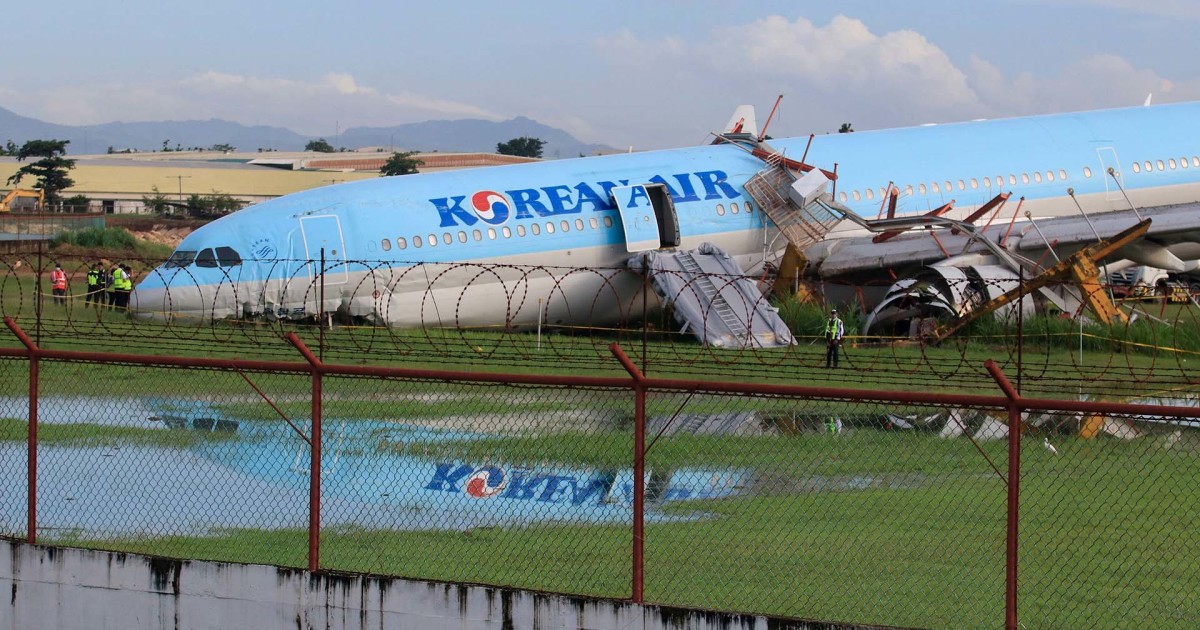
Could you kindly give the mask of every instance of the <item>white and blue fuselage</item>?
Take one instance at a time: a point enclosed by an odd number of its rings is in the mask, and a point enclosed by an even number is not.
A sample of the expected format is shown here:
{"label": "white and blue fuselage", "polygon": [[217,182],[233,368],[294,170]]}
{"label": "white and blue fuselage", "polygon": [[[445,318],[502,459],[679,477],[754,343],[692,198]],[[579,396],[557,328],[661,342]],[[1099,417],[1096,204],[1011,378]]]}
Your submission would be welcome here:
{"label": "white and blue fuselage", "polygon": [[[389,325],[514,326],[544,321],[583,324],[606,322],[641,312],[641,281],[624,267],[630,253],[622,214],[613,197],[638,184],[656,185],[669,193],[679,239],[664,232],[655,247],[689,249],[710,241],[729,253],[748,271],[777,255],[784,245],[742,186],[765,165],[741,146],[716,145],[384,178],[337,185],[288,195],[241,210],[196,230],[183,241],[170,261],[146,276],[135,289],[133,308],[147,316],[215,318],[264,315],[292,319],[338,310]],[[1013,192],[1036,217],[1078,212],[1068,188],[1090,213],[1200,200],[1200,102],[816,136],[805,160],[830,170],[837,163],[836,199],[866,218],[880,214],[889,186],[900,191],[897,215],[921,214],[955,200],[952,216],[963,217],[1001,192]],[[770,140],[773,149],[795,160],[804,153],[809,138]],[[648,207],[650,200],[635,190],[625,205]],[[853,234],[835,230],[830,239]]]}

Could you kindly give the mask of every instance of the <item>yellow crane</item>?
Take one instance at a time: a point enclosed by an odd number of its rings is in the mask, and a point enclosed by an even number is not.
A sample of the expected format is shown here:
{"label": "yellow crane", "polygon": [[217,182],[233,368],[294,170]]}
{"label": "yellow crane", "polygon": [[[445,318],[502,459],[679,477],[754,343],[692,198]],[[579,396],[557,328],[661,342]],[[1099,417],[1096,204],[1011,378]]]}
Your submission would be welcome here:
{"label": "yellow crane", "polygon": [[0,212],[9,212],[13,201],[18,198],[35,198],[37,201],[37,206],[41,206],[44,201],[44,191],[40,190],[16,189],[16,188],[9,191],[0,201]]}

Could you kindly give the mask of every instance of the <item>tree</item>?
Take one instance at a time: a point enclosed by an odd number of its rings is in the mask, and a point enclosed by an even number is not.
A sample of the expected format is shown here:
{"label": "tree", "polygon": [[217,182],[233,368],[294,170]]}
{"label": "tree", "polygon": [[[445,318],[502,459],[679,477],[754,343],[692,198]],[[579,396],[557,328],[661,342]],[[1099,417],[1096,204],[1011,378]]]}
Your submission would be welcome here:
{"label": "tree", "polygon": [[209,150],[214,151],[226,153],[236,151],[235,147],[229,144],[225,143],[221,143],[212,145]]}
{"label": "tree", "polygon": [[87,212],[90,205],[90,199],[86,196],[81,194],[77,194],[63,200],[64,208],[72,212]]}
{"label": "tree", "polygon": [[392,176],[418,173],[418,167],[423,166],[423,161],[414,157],[417,153],[416,151],[410,151],[408,152],[394,152],[380,169],[381,176]]}
{"label": "tree", "polygon": [[174,214],[174,210],[166,195],[160,192],[157,186],[152,186],[152,196],[142,196],[143,205],[155,214]]}
{"label": "tree", "polygon": [[0,156],[16,156],[18,152],[18,148],[12,140],[8,140],[4,148],[0,148]]}
{"label": "tree", "polygon": [[497,143],[497,153],[504,155],[509,155],[536,158],[541,158],[543,154],[543,148],[546,143],[545,141],[537,138],[522,136],[523,137],[514,138],[506,142]]}
{"label": "tree", "polygon": [[334,153],[335,151],[334,147],[323,138],[318,138],[320,139],[309,141],[303,150],[307,151],[327,153]]}
{"label": "tree", "polygon": [[852,127],[852,123],[843,123],[840,127],[838,133],[853,133],[854,131]]}
{"label": "tree", "polygon": [[8,180],[9,185],[17,185],[26,176],[36,177],[39,181],[34,187],[43,190],[46,203],[56,203],[60,201],[59,192],[74,185],[74,181],[68,177],[69,170],[75,168],[75,160],[64,158],[68,141],[52,140],[32,140],[26,142],[17,153],[18,162],[33,157],[40,157],[41,159],[22,166]]}

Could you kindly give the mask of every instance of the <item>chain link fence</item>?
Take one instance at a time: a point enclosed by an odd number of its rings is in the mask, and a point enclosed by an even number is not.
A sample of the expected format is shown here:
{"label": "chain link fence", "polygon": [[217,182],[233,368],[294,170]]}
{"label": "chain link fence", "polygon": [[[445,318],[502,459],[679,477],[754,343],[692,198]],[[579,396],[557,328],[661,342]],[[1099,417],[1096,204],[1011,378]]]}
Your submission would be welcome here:
{"label": "chain link fence", "polygon": [[[261,563],[496,585],[703,608],[896,626],[991,627],[1018,616],[1026,627],[1194,627],[1200,623],[1200,544],[1190,529],[1200,515],[1200,414],[1195,407],[1081,403],[913,392],[860,391],[692,381],[616,378],[439,372],[299,362],[121,356],[37,349],[2,351],[0,468],[6,475],[0,534],[38,542],[175,557]],[[36,493],[27,494],[29,399],[37,396]],[[1021,440],[1010,440],[1009,407],[1023,410]],[[1013,443],[1020,444],[1019,472],[1010,469]],[[36,391],[30,388],[31,356],[37,359]],[[1019,498],[1019,520],[1009,522],[1013,498]]]}

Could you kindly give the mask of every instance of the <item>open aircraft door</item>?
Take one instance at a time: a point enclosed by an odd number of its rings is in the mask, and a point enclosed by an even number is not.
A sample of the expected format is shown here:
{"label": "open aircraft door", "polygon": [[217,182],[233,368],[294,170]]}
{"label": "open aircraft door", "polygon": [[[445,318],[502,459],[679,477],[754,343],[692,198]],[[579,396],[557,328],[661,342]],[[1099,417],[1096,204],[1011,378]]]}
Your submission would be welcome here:
{"label": "open aircraft door", "polygon": [[627,251],[631,253],[680,246],[680,235],[677,215],[668,189],[663,184],[646,184],[612,188],[611,196],[621,216]]}
{"label": "open aircraft door", "polygon": [[305,248],[305,256],[307,260],[311,279],[315,281],[320,277],[321,269],[322,248],[324,251],[324,282],[326,286],[345,284],[348,280],[348,273],[345,248],[339,217],[334,215],[300,217],[300,222]]}

